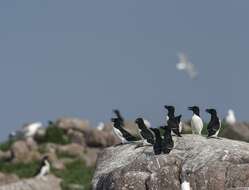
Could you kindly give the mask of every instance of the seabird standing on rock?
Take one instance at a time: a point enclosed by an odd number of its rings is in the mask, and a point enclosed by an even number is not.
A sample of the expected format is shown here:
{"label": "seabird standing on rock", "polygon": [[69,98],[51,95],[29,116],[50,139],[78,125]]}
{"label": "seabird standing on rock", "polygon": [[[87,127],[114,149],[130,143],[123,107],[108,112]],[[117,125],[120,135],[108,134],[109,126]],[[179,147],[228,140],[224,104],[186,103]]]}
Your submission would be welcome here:
{"label": "seabird standing on rock", "polygon": [[174,114],[175,110],[174,106],[169,106],[165,105],[164,107],[168,110],[168,115],[167,115],[168,117],[167,124],[171,129],[177,136],[181,137],[181,135],[179,129],[180,119],[181,121],[181,115],[180,115],[176,117],[175,116]]}
{"label": "seabird standing on rock", "polygon": [[48,160],[48,156],[44,156],[42,159],[42,161],[41,161],[39,169],[37,171],[35,176],[39,178],[42,177],[43,177],[49,174],[50,170],[50,164]]}
{"label": "seabird standing on rock", "polygon": [[174,142],[172,138],[171,128],[168,126],[161,126],[163,127],[159,127],[164,130],[164,134],[163,137],[164,137],[162,141],[162,152],[165,154],[171,153],[169,152],[173,149],[174,145]]}
{"label": "seabird standing on rock", "polygon": [[217,111],[214,109],[206,109],[206,112],[210,114],[211,114],[211,119],[207,127],[208,135],[207,137],[209,138],[212,137],[217,137],[219,133],[221,126],[221,122],[217,115]]}
{"label": "seabird standing on rock", "polygon": [[193,111],[193,115],[191,121],[191,125],[192,133],[195,134],[201,135],[201,134],[203,127],[203,122],[200,116],[200,111],[198,106],[191,106],[193,107],[188,107],[188,111],[189,110]]}
{"label": "seabird standing on rock", "polygon": [[142,118],[137,118],[135,121],[135,122],[137,125],[139,129],[139,133],[142,139],[144,140],[145,144],[151,145],[152,143],[152,146],[155,142],[155,135],[151,129],[150,131],[149,127],[148,129],[144,122],[144,119]]}
{"label": "seabird standing on rock", "polygon": [[111,120],[113,123],[113,132],[118,138],[119,139],[121,140],[121,144],[126,144],[132,141],[136,141],[138,139],[132,135],[127,131],[123,128],[123,123],[125,122],[119,118],[112,118]]}
{"label": "seabird standing on rock", "polygon": [[226,115],[225,122],[229,125],[234,125],[236,123],[236,119],[234,111],[231,109],[229,109],[228,112],[227,117]]}

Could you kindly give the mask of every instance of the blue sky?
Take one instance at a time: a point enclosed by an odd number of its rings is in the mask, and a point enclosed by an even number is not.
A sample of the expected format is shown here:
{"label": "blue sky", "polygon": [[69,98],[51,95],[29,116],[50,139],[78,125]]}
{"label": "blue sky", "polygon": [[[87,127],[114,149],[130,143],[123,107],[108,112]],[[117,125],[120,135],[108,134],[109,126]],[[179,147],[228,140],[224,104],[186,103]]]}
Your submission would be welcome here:
{"label": "blue sky", "polygon": [[[158,125],[164,121],[164,112],[163,105],[168,104],[176,105],[177,112],[183,114],[183,119],[187,119],[192,115],[185,108],[193,104],[200,105],[203,117],[208,120],[208,115],[202,111],[207,107],[214,107],[218,109],[219,115],[223,117],[229,108],[233,108],[238,119],[248,121],[249,73],[248,55],[249,51],[249,1],[243,0],[238,1],[226,0],[201,2],[196,0],[182,1],[139,1],[133,0],[119,1],[115,0],[97,1],[67,1],[63,0],[45,1],[13,1],[0,1],[0,80],[1,94],[0,98],[1,128],[0,140],[5,138],[9,132],[20,127],[24,122],[41,121],[45,123],[50,119],[55,119],[60,116],[72,116],[90,119],[93,125],[101,121],[109,121],[112,108],[119,108],[127,119],[133,120],[140,115],[150,119],[153,125]],[[176,70],[177,56],[178,52],[185,52],[198,69],[200,74],[197,80],[191,80],[183,73]]]}

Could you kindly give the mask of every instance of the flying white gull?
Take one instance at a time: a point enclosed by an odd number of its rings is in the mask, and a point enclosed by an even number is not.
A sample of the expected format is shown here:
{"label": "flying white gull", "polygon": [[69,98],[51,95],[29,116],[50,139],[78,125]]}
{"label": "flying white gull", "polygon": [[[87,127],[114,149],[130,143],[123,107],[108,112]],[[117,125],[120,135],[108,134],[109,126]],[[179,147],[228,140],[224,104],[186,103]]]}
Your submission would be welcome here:
{"label": "flying white gull", "polygon": [[198,73],[194,65],[188,60],[187,55],[183,53],[179,53],[178,55],[179,59],[179,63],[177,63],[176,68],[181,71],[185,71],[191,79],[195,79],[197,77]]}
{"label": "flying white gull", "polygon": [[226,123],[230,125],[234,125],[236,123],[236,119],[234,111],[231,109],[230,110],[229,108],[228,113],[225,119]]}

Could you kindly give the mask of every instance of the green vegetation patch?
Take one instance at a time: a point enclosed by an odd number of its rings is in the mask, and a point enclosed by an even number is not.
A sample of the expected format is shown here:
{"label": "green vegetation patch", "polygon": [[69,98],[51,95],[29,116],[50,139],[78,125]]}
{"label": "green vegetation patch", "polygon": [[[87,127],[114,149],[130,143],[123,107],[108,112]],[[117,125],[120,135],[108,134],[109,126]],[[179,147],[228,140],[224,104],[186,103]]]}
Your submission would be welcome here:
{"label": "green vegetation patch", "polygon": [[55,126],[48,126],[48,128],[46,130],[45,136],[43,138],[37,139],[38,143],[51,143],[60,144],[62,145],[69,144],[71,143],[69,138],[64,132],[64,130]]}
{"label": "green vegetation patch", "polygon": [[62,178],[63,182],[62,181],[62,186],[63,190],[68,190],[71,184],[74,184],[82,186],[84,190],[90,190],[91,188],[91,181],[94,171],[94,169],[92,168],[86,167],[84,162],[80,160],[76,160],[66,165],[66,169],[61,171],[54,171],[54,173],[57,177]]}
{"label": "green vegetation patch", "polygon": [[35,161],[28,163],[13,163],[1,161],[0,164],[0,171],[4,173],[15,174],[19,177],[22,178],[29,178],[34,176],[36,172],[39,167],[39,163]]}
{"label": "green vegetation patch", "polygon": [[0,144],[0,150],[3,151],[8,151],[11,147],[14,142],[14,140],[8,140]]}

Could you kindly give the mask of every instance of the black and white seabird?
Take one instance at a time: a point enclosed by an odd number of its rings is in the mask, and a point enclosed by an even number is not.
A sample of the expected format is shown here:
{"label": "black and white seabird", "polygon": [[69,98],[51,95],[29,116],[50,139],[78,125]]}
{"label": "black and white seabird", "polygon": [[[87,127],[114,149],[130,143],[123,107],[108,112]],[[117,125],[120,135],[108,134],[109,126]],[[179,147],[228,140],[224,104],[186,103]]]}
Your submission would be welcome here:
{"label": "black and white seabird", "polygon": [[206,109],[206,113],[207,111],[210,115],[211,113],[211,118],[210,122],[209,122],[207,127],[208,135],[207,137],[209,138],[210,137],[217,137],[219,133],[221,126],[221,122],[217,115],[217,113],[215,109]]}
{"label": "black and white seabird", "polygon": [[43,177],[49,174],[50,170],[50,164],[48,158],[48,156],[45,156],[43,157],[38,170],[37,171],[35,175],[37,177]]}
{"label": "black and white seabird", "polygon": [[126,144],[132,141],[136,141],[138,139],[132,135],[127,131],[123,128],[123,121],[119,118],[112,118],[111,120],[113,123],[113,132],[118,138],[119,140],[120,138],[121,144]]}
{"label": "black and white seabird", "polygon": [[203,122],[200,116],[200,111],[198,106],[191,106],[193,107],[188,107],[188,111],[189,110],[193,111],[193,115],[191,119],[191,125],[192,133],[195,134],[201,135],[201,134],[203,127]]}
{"label": "black and white seabird", "polygon": [[174,142],[172,138],[171,129],[169,126],[161,126],[163,127],[159,127],[164,130],[164,135],[163,135],[164,137],[161,144],[162,148],[162,152],[166,154],[171,153],[169,152],[173,149],[174,145]]}
{"label": "black and white seabird", "polygon": [[163,140],[161,136],[160,131],[158,128],[152,128],[150,129],[154,132],[155,136],[155,142],[153,146],[153,148],[155,155],[157,155],[161,154],[162,150],[162,140]]}
{"label": "black and white seabird", "polygon": [[179,126],[181,118],[181,115],[180,115],[176,117],[175,117],[174,113],[175,115],[175,110],[174,106],[166,106],[168,105],[164,106],[168,111],[168,115],[167,115],[168,117],[167,124],[171,129],[177,136],[181,137],[181,135],[179,130]]}
{"label": "black and white seabird", "polygon": [[144,119],[142,118],[137,118],[135,121],[136,125],[137,124],[139,131],[139,133],[142,139],[145,140],[146,145],[147,144],[152,144],[152,146],[155,142],[155,136],[153,132],[153,131],[148,128],[147,127],[144,122]]}

